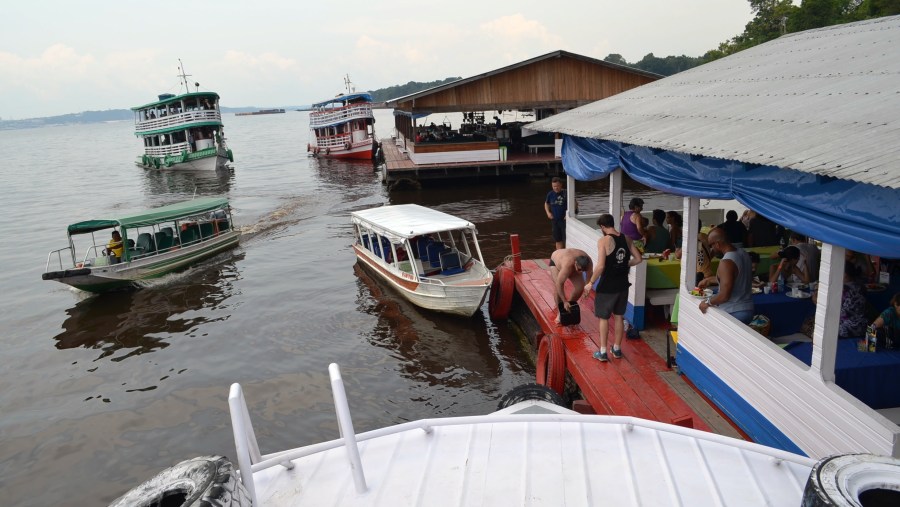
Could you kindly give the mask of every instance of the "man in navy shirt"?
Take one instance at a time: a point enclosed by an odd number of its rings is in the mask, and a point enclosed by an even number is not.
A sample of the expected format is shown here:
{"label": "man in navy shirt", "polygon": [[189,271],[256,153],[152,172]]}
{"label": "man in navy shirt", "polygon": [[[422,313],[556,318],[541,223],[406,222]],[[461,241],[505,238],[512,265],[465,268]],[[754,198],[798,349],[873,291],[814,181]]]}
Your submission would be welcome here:
{"label": "man in navy shirt", "polygon": [[[563,188],[562,180],[558,177],[553,177],[551,184],[552,190],[547,194],[544,207],[546,214],[552,225],[552,236],[555,242],[555,247],[557,250],[565,248],[566,234],[566,226],[565,222],[567,209],[567,192]],[[578,209],[576,200],[576,214]]]}

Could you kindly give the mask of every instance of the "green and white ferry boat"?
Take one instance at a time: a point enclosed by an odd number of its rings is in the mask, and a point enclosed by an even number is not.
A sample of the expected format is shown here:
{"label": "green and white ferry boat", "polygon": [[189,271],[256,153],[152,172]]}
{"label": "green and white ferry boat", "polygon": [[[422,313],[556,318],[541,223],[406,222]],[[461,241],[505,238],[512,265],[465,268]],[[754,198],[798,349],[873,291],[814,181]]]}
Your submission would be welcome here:
{"label": "green and white ferry boat", "polygon": [[142,139],[144,153],[137,159],[136,164],[147,169],[200,170],[212,171],[224,169],[229,161],[233,162],[233,153],[226,145],[217,92],[199,92],[199,83],[194,83],[195,91],[191,93],[182,65],[180,77],[185,90],[184,94],[176,95],[169,93],[158,95],[158,101],[133,108],[135,124],[135,135]]}
{"label": "green and white ferry boat", "polygon": [[[230,206],[225,198],[200,198],[122,216],[97,218],[68,225],[68,246],[49,252],[42,279],[57,281],[85,291],[100,292],[130,286],[138,286],[140,281],[160,277],[236,246],[242,233],[233,226]],[[115,231],[121,236],[120,240],[113,237]]]}

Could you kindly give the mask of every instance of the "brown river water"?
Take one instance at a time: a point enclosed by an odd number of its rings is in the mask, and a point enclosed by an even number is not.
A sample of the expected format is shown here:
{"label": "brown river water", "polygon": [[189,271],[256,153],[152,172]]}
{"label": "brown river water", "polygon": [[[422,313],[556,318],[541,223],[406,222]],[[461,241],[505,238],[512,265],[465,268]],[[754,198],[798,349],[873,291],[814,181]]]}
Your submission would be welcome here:
{"label": "brown river water", "polygon": [[[3,505],[105,505],[163,468],[201,454],[234,454],[226,396],[231,382],[242,383],[263,454],[338,437],[326,367],[333,361],[341,365],[357,432],[424,417],[475,415],[493,411],[500,397],[515,386],[534,380],[534,367],[509,326],[490,322],[486,306],[470,320],[417,310],[355,265],[349,212],[383,204],[419,203],[475,222],[486,263],[493,268],[509,253],[509,233],[520,233],[524,258],[549,257],[553,245],[542,202],[550,186],[548,179],[453,183],[388,194],[370,164],[315,160],[306,156],[308,114],[292,112],[277,115],[225,117],[226,133],[236,158],[232,171],[222,174],[147,172],[132,164],[140,149],[129,122],[0,131],[2,238],[0,254],[5,269],[0,274],[0,342],[4,355],[0,372],[0,488]],[[187,199],[195,195],[227,195],[244,234],[238,248],[137,290],[93,296],[41,278],[48,252],[66,245],[65,226],[76,221],[143,209]],[[579,203],[583,210],[607,207],[606,181],[584,184]],[[651,207],[680,208],[680,200],[633,186],[625,196],[641,195]],[[390,134],[391,111],[377,111],[379,135]]]}

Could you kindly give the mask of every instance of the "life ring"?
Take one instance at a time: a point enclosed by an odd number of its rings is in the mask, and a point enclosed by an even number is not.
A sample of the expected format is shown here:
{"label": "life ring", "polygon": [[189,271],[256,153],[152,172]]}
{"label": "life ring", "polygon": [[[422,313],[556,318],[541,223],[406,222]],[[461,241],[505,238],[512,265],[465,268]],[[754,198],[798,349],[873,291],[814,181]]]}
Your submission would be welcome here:
{"label": "life ring", "polygon": [[202,456],[184,461],[162,471],[147,481],[132,489],[112,503],[110,507],[122,507],[138,505],[173,505],[192,506],[205,505],[228,506],[249,506],[251,502],[250,495],[235,474],[233,464],[222,456]]}
{"label": "life ring", "polygon": [[512,303],[515,281],[515,277],[512,269],[505,265],[499,265],[495,272],[491,287],[489,303],[489,314],[492,320],[504,320],[508,318]]}
{"label": "life ring", "polygon": [[158,158],[154,158],[153,160],[153,164],[156,169],[159,169],[160,167],[160,162]]}
{"label": "life ring", "polygon": [[561,395],[549,387],[539,384],[532,383],[520,385],[514,388],[502,397],[498,405],[498,411],[521,402],[529,400],[537,400],[546,402],[565,407],[566,405],[565,401]]}
{"label": "life ring", "polygon": [[344,149],[346,150],[350,150],[351,146],[351,143],[347,142],[344,145]]}
{"label": "life ring", "polygon": [[801,504],[810,507],[872,505],[898,505],[900,498],[900,460],[891,457],[868,454],[845,454],[823,458],[813,466],[804,490]]}
{"label": "life ring", "polygon": [[547,386],[562,395],[565,385],[566,363],[565,350],[561,339],[557,334],[544,335],[540,340],[537,353],[536,380],[538,384]]}

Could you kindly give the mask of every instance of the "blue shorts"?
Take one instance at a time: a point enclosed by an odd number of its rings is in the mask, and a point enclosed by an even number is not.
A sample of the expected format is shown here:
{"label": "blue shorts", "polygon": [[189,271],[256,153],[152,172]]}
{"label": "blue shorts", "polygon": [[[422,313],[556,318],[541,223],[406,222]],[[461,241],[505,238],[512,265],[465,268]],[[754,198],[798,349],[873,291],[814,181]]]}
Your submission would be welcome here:
{"label": "blue shorts", "polygon": [[552,219],[552,236],[554,241],[559,242],[565,242],[566,238],[566,223],[565,219]]}

